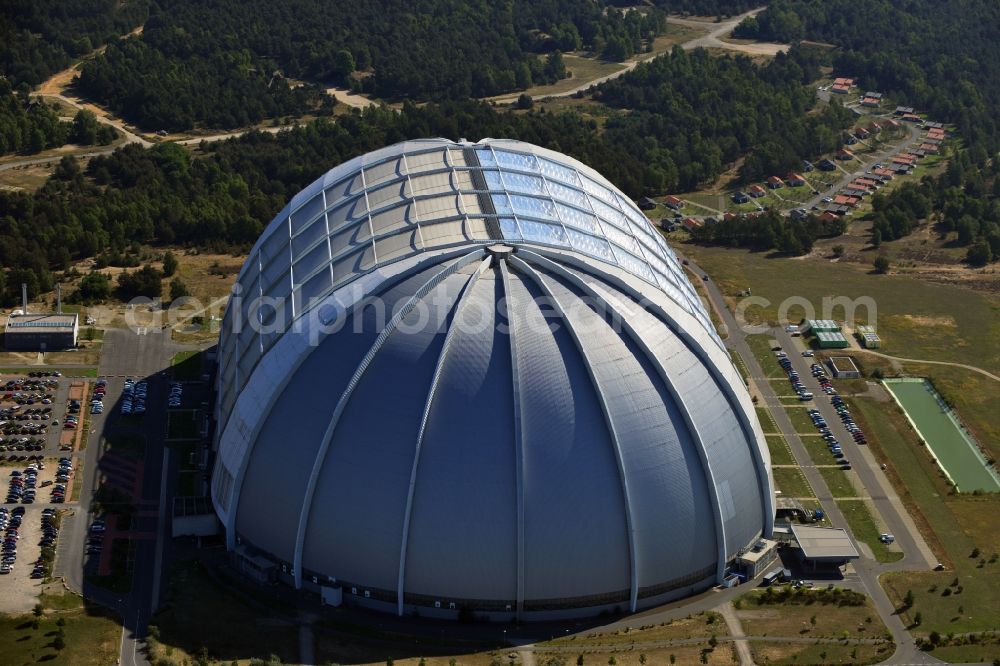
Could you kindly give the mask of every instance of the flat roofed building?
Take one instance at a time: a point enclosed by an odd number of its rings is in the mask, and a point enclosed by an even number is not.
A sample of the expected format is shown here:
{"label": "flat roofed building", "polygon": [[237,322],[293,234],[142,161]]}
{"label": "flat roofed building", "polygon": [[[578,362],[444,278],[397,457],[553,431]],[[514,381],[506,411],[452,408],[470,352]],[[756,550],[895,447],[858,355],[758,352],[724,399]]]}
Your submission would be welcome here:
{"label": "flat roofed building", "polygon": [[74,348],[78,339],[78,314],[68,314],[37,313],[39,314],[13,314],[9,316],[5,329],[4,348],[11,351],[43,351]]}
{"label": "flat roofed building", "polygon": [[832,565],[841,566],[851,560],[858,559],[860,555],[852,540],[845,530],[838,528],[830,528],[791,524],[791,530],[799,547],[802,560],[807,566],[811,565],[814,570],[820,565]]}
{"label": "flat roofed building", "polygon": [[851,357],[847,356],[836,356],[830,358],[828,363],[835,378],[860,378],[861,374]]}
{"label": "flat roofed building", "polygon": [[828,319],[824,319],[820,320],[807,320],[806,323],[808,331],[818,332],[819,331],[840,331],[840,327],[835,321]]}
{"label": "flat roofed building", "polygon": [[816,336],[820,349],[839,348],[845,348],[849,346],[849,342],[843,334],[839,332],[818,331]]}
{"label": "flat roofed building", "polygon": [[748,580],[753,579],[765,571],[777,558],[777,541],[769,539],[760,539],[753,547],[742,554],[737,559],[737,563],[743,568]]}

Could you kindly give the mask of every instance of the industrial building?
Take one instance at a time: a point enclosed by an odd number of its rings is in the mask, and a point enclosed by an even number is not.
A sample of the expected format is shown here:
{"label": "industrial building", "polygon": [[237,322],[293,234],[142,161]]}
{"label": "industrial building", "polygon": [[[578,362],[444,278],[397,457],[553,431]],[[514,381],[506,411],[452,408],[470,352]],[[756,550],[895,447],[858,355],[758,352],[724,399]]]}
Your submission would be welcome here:
{"label": "industrial building", "polygon": [[409,615],[457,618],[462,609],[497,620],[553,619],[646,608],[720,584],[739,557],[772,532],[775,509],[769,454],[749,394],[678,260],[655,228],[630,200],[594,170],[562,154],[517,141],[485,139],[477,143],[430,139],[397,144],[340,164],[294,197],[266,228],[239,274],[220,329],[212,500],[237,565],[261,580],[277,580],[315,593],[325,600]]}
{"label": "industrial building", "polygon": [[78,314],[62,314],[60,285],[56,284],[56,313],[29,313],[27,290],[26,284],[22,284],[22,309],[13,311],[8,317],[4,333],[4,348],[9,351],[49,351],[76,348],[78,340],[79,326]]}
{"label": "industrial building", "polygon": [[855,330],[855,335],[863,348],[870,349],[877,349],[881,347],[881,339],[877,334],[874,327],[869,325],[858,325]]}
{"label": "industrial building", "polygon": [[840,332],[841,329],[839,324],[832,320],[827,319],[821,320],[813,320],[806,320],[804,330],[806,332],[811,332],[815,333],[820,332]]}
{"label": "industrial building", "polygon": [[9,314],[4,335],[4,348],[9,351],[49,351],[75,348],[78,340],[79,324],[77,314],[58,314],[54,313],[26,314]]}
{"label": "industrial building", "polygon": [[846,337],[840,332],[817,331],[815,334],[819,349],[841,349],[849,347],[850,344]]}

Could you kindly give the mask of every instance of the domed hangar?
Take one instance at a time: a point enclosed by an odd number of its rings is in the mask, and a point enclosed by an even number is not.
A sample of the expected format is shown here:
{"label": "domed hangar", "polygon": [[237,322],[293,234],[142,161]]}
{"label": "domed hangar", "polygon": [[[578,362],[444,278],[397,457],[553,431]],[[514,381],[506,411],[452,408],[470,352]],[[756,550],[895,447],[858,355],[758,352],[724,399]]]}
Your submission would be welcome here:
{"label": "domed hangar", "polygon": [[699,299],[669,247],[632,202],[592,169],[562,154],[514,141],[454,142],[438,139],[401,143],[343,163],[305,189],[272,221],[248,256],[224,316],[219,345],[217,456],[211,492],[230,547],[272,561],[288,583],[313,590],[340,586],[347,601],[394,612],[451,615],[464,608],[499,618],[536,619],[594,614],[604,609],[634,610],[690,594],[718,582],[728,562],[773,527],[774,503],[768,451],[747,392]]}

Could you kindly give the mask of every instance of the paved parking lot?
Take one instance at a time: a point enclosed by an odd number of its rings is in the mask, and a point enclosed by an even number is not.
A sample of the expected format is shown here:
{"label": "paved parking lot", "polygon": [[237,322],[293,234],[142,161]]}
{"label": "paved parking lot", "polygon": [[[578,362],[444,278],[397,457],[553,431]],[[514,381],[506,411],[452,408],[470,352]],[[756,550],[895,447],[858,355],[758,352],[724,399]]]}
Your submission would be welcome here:
{"label": "paved parking lot", "polygon": [[[23,614],[31,611],[37,602],[43,584],[42,579],[34,579],[30,578],[34,563],[40,556],[41,550],[39,543],[41,536],[41,517],[44,506],[35,504],[24,507],[25,511],[19,531],[20,536],[17,549],[17,560],[10,573],[0,576],[0,613]],[[8,504],[6,507],[11,511],[15,505]]]}

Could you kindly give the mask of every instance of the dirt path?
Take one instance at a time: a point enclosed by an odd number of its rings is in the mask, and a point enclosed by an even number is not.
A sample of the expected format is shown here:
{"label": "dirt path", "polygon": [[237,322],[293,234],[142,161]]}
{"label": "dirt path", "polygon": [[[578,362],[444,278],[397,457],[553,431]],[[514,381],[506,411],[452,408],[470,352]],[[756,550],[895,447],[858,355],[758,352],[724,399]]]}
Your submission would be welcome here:
{"label": "dirt path", "polygon": [[977,367],[960,363],[919,359],[912,359],[892,356],[885,354],[868,350],[862,350],[866,353],[889,360],[904,363],[940,365],[960,368],[976,372],[1000,383],[1000,377],[987,371]]}
{"label": "dirt path", "polygon": [[[761,43],[739,44],[721,41],[720,37],[727,35],[745,18],[755,16],[766,8],[760,7],[719,23],[693,20],[674,17],[668,17],[666,22],[704,30],[711,27],[708,33],[677,44],[683,49],[690,50],[697,48],[718,48],[739,51],[752,55],[774,55],[779,52],[788,50],[788,45]],[[650,60],[650,54],[641,54],[623,62],[624,68],[609,74],[584,81],[569,90],[532,96],[536,101],[553,98],[572,96],[595,86],[622,76],[631,71],[641,63]],[[523,91],[489,98],[492,101],[503,104],[515,102]]]}
{"label": "dirt path", "polygon": [[738,653],[741,666],[754,666],[752,654],[740,621],[737,616],[731,602],[727,602],[714,609],[723,616],[730,634],[734,639],[734,644]]}
{"label": "dirt path", "polygon": [[[104,124],[112,126],[124,135],[127,143],[138,143],[144,147],[149,147],[153,144],[143,137],[138,131],[128,127],[122,120],[114,117],[105,109],[76,96],[68,92],[81,64],[103,53],[108,45],[103,45],[66,69],[58,72],[40,85],[32,95],[39,97],[56,99],[76,109],[85,109],[94,113],[98,121]],[[139,26],[120,38],[127,39],[141,34],[144,26]],[[102,154],[102,150],[94,154]]]}
{"label": "dirt path", "polygon": [[707,34],[684,42],[681,46],[686,50],[698,48],[715,48],[735,51],[754,56],[773,56],[780,52],[786,52],[790,47],[786,44],[766,43],[762,42],[742,43],[727,41],[723,38],[729,35],[745,18],[755,16],[763,11],[766,7],[760,7],[719,23],[708,23],[701,21],[676,17],[668,17],[666,22],[674,24],[703,29],[708,25],[714,26]]}
{"label": "dirt path", "polygon": [[374,101],[361,95],[342,88],[331,87],[325,90],[326,94],[333,97],[339,102],[351,107],[356,108],[363,109],[376,104]]}

